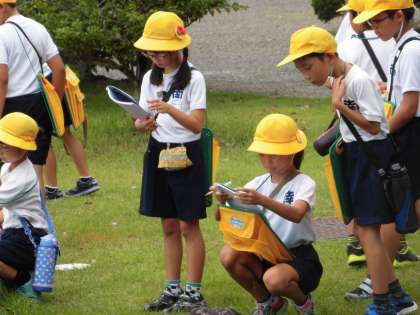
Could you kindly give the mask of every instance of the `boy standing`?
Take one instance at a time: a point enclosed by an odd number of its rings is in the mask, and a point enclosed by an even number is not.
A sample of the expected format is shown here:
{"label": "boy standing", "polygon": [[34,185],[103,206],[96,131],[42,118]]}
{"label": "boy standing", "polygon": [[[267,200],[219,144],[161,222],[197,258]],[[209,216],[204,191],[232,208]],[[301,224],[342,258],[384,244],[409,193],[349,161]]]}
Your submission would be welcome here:
{"label": "boy standing", "polygon": [[365,315],[392,315],[397,313],[397,307],[401,315],[417,309],[415,302],[398,286],[398,300],[391,300],[389,295],[390,289],[389,285],[397,282],[391,260],[380,237],[380,229],[381,225],[393,222],[393,215],[387,203],[379,174],[366,155],[361,144],[355,138],[344,119],[355,127],[363,141],[367,143],[381,166],[385,168],[390,162],[393,152],[393,148],[388,137],[389,127],[385,117],[382,97],[379,89],[375,82],[363,71],[356,65],[347,64],[336,54],[337,46],[333,36],[324,29],[312,26],[298,30],[291,36],[290,53],[278,66],[294,61],[296,67],[303,75],[305,79],[318,86],[323,86],[330,75],[333,79],[332,92],[332,113],[340,115],[340,130],[343,140],[345,172],[345,176],[354,210],[355,230],[366,253],[368,269],[372,279],[373,295],[373,303],[368,306]]}

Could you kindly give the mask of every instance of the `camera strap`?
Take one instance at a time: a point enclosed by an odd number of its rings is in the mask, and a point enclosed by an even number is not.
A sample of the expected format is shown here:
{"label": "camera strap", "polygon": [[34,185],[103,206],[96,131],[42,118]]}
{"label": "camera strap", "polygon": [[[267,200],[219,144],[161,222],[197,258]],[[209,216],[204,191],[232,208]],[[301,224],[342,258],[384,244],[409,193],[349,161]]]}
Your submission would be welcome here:
{"label": "camera strap", "polygon": [[385,73],[374,51],[367,38],[363,36],[361,37],[359,37],[364,45],[376,69],[380,77],[383,82],[387,82],[387,78]]}

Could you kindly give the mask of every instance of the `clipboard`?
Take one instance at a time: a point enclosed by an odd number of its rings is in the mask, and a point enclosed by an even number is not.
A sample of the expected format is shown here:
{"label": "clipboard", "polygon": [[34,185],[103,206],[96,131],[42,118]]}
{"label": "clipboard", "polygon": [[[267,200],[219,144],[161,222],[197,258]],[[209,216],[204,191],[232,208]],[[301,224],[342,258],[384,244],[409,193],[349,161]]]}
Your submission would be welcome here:
{"label": "clipboard", "polygon": [[235,205],[235,208],[231,203],[219,207],[221,218],[219,224],[219,228],[223,235],[225,243],[235,250],[249,252],[254,254],[260,258],[268,261],[273,264],[289,261],[293,260],[293,256],[286,246],[272,229],[263,213],[258,207],[253,205],[257,209],[250,209],[240,208]]}
{"label": "clipboard", "polygon": [[106,88],[108,95],[111,100],[122,108],[130,113],[133,118],[146,118],[152,115],[144,110],[139,104],[134,97],[122,90],[109,84]]}

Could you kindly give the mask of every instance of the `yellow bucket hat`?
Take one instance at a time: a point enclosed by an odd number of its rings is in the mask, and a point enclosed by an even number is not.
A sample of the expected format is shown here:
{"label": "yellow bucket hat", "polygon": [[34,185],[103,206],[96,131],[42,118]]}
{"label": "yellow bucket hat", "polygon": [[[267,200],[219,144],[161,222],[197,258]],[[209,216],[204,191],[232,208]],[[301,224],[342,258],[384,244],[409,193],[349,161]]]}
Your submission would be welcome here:
{"label": "yellow bucket hat", "polygon": [[392,10],[398,10],[410,8],[414,6],[413,0],[365,0],[365,5],[364,9],[353,21],[354,23],[359,24],[363,23],[369,20],[379,14],[385,11]]}
{"label": "yellow bucket hat", "polygon": [[290,41],[289,55],[280,62],[277,66],[278,67],[282,66],[295,60],[312,53],[328,53],[326,52],[335,53],[337,50],[337,44],[333,36],[327,31],[321,28],[315,26],[311,26],[300,29],[292,34]]}
{"label": "yellow bucket hat", "polygon": [[349,0],[346,4],[337,10],[336,12],[354,11],[358,13],[359,13],[363,11],[365,6],[365,0]]}
{"label": "yellow bucket hat", "polygon": [[0,141],[8,145],[30,151],[33,151],[37,149],[37,146],[35,140],[39,130],[38,126],[35,120],[29,116],[20,112],[14,112],[4,116],[4,117],[0,119]]}
{"label": "yellow bucket hat", "polygon": [[249,146],[248,151],[264,154],[275,155],[290,155],[301,151],[307,146],[307,138],[303,131],[299,130],[295,122],[291,117],[281,114],[270,114],[262,119],[257,126],[252,144]]}
{"label": "yellow bucket hat", "polygon": [[135,47],[141,50],[150,51],[178,51],[188,46],[191,42],[191,37],[188,35],[183,22],[175,13],[160,11],[151,15],[146,22],[142,35],[134,44]]}
{"label": "yellow bucket hat", "polygon": [[16,3],[16,0],[0,0],[0,3]]}

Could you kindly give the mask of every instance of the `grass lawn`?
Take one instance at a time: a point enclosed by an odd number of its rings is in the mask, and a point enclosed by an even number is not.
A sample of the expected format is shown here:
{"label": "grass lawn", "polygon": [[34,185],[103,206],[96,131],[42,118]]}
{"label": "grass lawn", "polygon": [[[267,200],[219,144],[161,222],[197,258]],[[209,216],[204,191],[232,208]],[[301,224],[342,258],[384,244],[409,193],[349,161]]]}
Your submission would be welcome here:
{"label": "grass lawn", "polygon": [[[88,153],[91,172],[101,184],[101,191],[89,197],[69,198],[48,204],[56,225],[61,246],[61,255],[59,263],[91,263],[91,268],[56,273],[56,282],[53,294],[44,294],[41,302],[28,301],[12,294],[5,294],[0,303],[0,314],[19,314],[143,314],[143,305],[160,294],[164,279],[162,239],[159,220],[139,216],[138,211],[142,158],[146,145],[147,136],[133,130],[130,118],[108,99],[103,88],[93,87],[88,91],[89,133]],[[333,216],[334,212],[330,201],[323,169],[323,160],[312,150],[312,142],[328,123],[330,110],[327,99],[282,98],[240,94],[210,93],[208,117],[210,126],[221,143],[221,154],[218,181],[232,180],[235,187],[264,172],[255,154],[245,151],[251,141],[257,122],[268,113],[277,112],[288,114],[295,118],[308,137],[309,143],[302,170],[317,181],[317,201],[314,217]],[[325,268],[321,284],[314,294],[318,314],[361,314],[368,302],[350,303],[344,301],[343,294],[357,285],[366,274],[366,269],[351,269],[345,265],[345,240],[320,241],[315,244]],[[254,302],[250,296],[231,280],[218,261],[218,254],[223,242],[213,215],[213,208],[208,208],[208,219],[202,221],[207,251],[205,272],[203,282],[203,292],[210,306],[230,306],[245,314],[249,314]],[[58,158],[60,186],[65,190],[70,189],[78,178],[73,164],[65,153],[60,141],[55,138],[54,143]],[[419,265],[414,264],[397,270],[401,281],[416,300],[420,302]],[[410,244],[416,252],[420,252],[420,240],[417,234],[409,237]],[[290,308],[288,314],[294,314],[294,310]]]}

